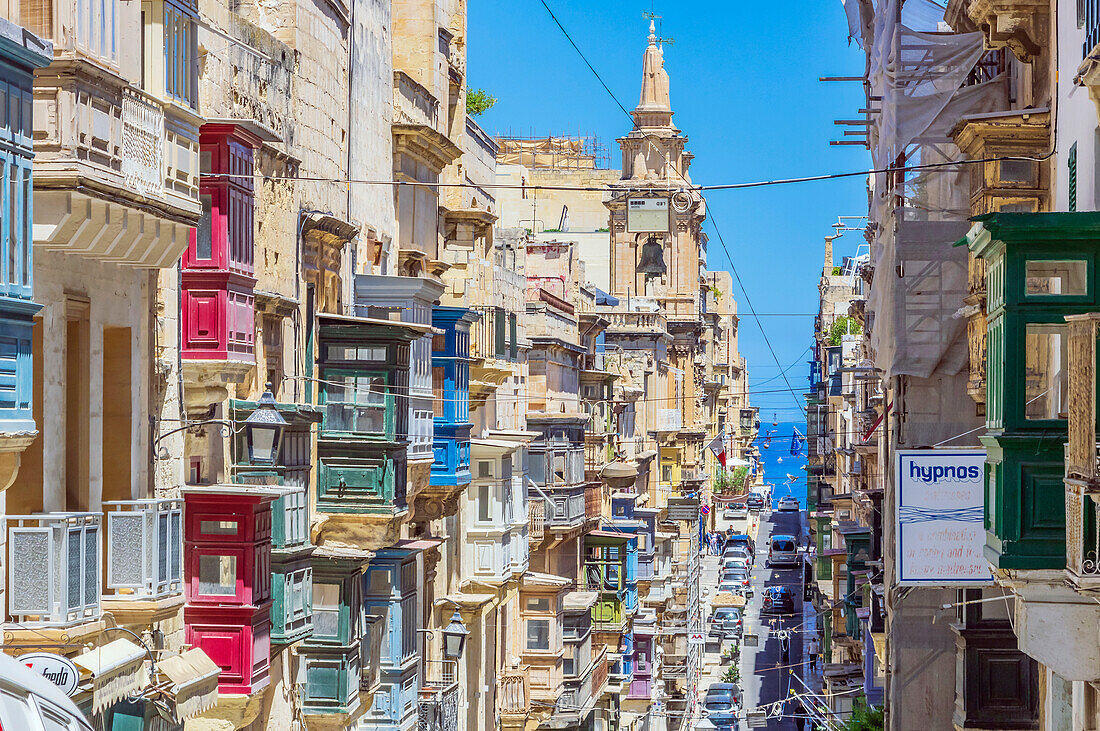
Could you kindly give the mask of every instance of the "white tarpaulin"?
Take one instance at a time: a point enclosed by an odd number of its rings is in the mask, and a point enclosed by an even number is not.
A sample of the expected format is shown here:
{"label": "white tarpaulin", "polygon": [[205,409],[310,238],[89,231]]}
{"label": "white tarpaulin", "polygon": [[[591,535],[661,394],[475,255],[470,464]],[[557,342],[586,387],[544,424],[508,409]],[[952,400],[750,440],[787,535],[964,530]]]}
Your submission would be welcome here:
{"label": "white tarpaulin", "polygon": [[898,450],[896,491],[897,497],[897,584],[904,585],[954,586],[993,584],[989,564],[984,557],[985,533],[983,520],[985,451],[978,449],[927,449],[923,450]]}
{"label": "white tarpaulin", "polygon": [[953,318],[967,294],[967,253],[952,246],[969,227],[969,167],[956,163],[963,157],[951,138],[951,131],[963,116],[1001,110],[1007,107],[1007,81],[1004,74],[991,78],[976,71],[985,53],[981,32],[955,34],[942,31],[943,7],[927,0],[908,0],[898,13],[898,0],[878,0],[875,11],[866,67],[872,96],[880,98],[879,113],[871,115],[868,136],[875,169],[898,168],[897,172],[872,175],[869,233],[872,274],[867,303],[869,344],[876,364],[887,378],[904,374],[925,379],[936,372],[954,375],[966,367],[966,320]]}

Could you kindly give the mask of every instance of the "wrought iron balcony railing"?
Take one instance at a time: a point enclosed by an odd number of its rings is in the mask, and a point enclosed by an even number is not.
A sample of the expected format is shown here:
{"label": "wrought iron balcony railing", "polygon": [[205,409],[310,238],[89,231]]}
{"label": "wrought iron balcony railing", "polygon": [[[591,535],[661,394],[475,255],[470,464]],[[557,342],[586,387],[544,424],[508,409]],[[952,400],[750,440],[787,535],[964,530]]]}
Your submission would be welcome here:
{"label": "wrought iron balcony railing", "polygon": [[420,691],[418,706],[418,731],[457,731],[459,711],[459,688],[455,666],[456,661],[442,661],[429,664],[428,677]]}
{"label": "wrought iron balcony railing", "polygon": [[47,513],[38,515],[7,516],[8,615],[16,622],[46,626],[70,626],[98,619],[101,613],[100,592],[102,577],[102,559],[100,537],[102,513]]}
{"label": "wrought iron balcony railing", "polygon": [[106,587],[117,595],[126,595],[143,599],[157,599],[182,593],[182,550],[183,546],[182,523],[183,501],[177,498],[104,502],[107,540]]}

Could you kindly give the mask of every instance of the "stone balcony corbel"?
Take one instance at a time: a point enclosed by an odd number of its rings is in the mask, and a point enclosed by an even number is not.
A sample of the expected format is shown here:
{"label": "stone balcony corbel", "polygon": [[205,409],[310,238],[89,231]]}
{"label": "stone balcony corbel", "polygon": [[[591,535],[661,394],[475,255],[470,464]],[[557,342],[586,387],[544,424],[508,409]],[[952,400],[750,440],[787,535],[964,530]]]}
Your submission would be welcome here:
{"label": "stone balcony corbel", "polygon": [[410,506],[408,522],[413,523],[424,522],[453,516],[457,514],[459,507],[459,501],[469,484],[432,485],[426,478],[424,482],[416,493],[410,497]]}
{"label": "stone balcony corbel", "polygon": [[[1066,680],[1100,682],[1100,604],[1091,596],[1079,592],[1067,584],[1065,571],[1056,570],[1001,571],[997,573],[997,583],[1001,586],[1011,589],[1015,596],[1015,613],[1014,630],[1017,636],[1019,649]],[[1081,638],[1079,642],[1065,643],[1065,637]]]}
{"label": "stone balcony corbel", "polygon": [[1009,48],[1020,61],[1028,64],[1049,45],[1049,2],[1045,0],[972,0],[968,9],[969,16],[984,35],[986,49]]}

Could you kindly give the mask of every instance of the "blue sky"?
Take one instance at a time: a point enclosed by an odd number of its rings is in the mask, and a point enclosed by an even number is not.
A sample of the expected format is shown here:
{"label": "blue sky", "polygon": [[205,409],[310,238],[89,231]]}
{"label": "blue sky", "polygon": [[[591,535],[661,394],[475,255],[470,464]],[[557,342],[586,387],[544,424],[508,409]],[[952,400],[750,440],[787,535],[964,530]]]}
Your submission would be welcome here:
{"label": "blue sky", "polygon": [[[819,76],[859,76],[863,69],[863,52],[849,43],[841,0],[792,0],[783,3],[698,0],[652,6],[661,17],[658,34],[676,40],[664,49],[676,125],[688,136],[695,159],[691,169],[693,182],[704,185],[792,177],[866,169],[870,165],[866,150],[860,146],[830,147],[828,141],[843,136],[833,119],[851,119],[864,104],[859,83],[819,83]],[[629,132],[630,122],[590,72],[538,0],[474,0],[468,4],[468,82],[498,98],[498,104],[478,119],[490,134],[597,134],[612,150],[612,167],[619,167],[616,138]],[[838,216],[866,213],[865,179],[856,178],[708,194],[711,219],[707,225],[710,269],[729,269],[728,259],[714,228],[715,221],[757,313],[813,313],[817,306],[817,284],[823,261],[823,239]],[[550,7],[627,110],[637,105],[648,23],[641,14],[651,10],[650,0],[546,0]],[[753,400],[769,423],[776,410],[782,422],[801,415],[785,388],[778,369],[739,289],[734,287],[741,314],[741,352],[748,358]],[[761,320],[783,368],[804,360],[812,333],[812,317],[762,316]],[[863,241],[859,233],[849,233],[837,241],[837,259]],[[787,373],[792,386],[800,392],[806,385],[806,366],[801,362]]]}

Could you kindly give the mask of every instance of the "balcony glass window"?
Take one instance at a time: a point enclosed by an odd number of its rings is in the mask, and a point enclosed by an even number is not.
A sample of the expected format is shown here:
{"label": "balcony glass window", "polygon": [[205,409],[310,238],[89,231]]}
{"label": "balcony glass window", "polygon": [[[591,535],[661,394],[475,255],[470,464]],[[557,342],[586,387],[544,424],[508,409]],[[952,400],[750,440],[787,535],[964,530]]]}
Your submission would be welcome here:
{"label": "balcony glass window", "polygon": [[417,649],[416,594],[402,598],[401,605],[402,631],[401,643],[402,651],[402,660],[415,656]]}
{"label": "balcony glass window", "polygon": [[1003,160],[998,163],[999,167],[999,174],[1000,182],[1005,183],[1019,183],[1034,184],[1036,176],[1037,167],[1035,161],[1021,160]]}
{"label": "balcony glass window", "polygon": [[[117,51],[116,40],[118,20],[118,0],[76,0],[76,41],[79,48],[111,63],[117,62]],[[51,31],[44,34],[50,37]]]}
{"label": "balcony glass window", "polygon": [[482,522],[489,522],[491,519],[491,486],[487,485],[480,485],[478,489],[478,519]]}
{"label": "balcony glass window", "polygon": [[530,650],[549,650],[550,638],[550,620],[542,619],[529,619],[526,621],[527,627],[527,638],[526,647]]}
{"label": "balcony glass window", "polygon": [[[187,6],[164,2],[164,31],[165,91],[168,96],[188,107],[197,108],[197,30],[195,10]],[[109,0],[98,0],[105,3]]]}
{"label": "balcony glass window", "polygon": [[376,346],[362,347],[339,345],[328,345],[327,350],[328,360],[360,361],[377,362],[386,362],[388,358],[386,346]]}
{"label": "balcony glass window", "polygon": [[1083,296],[1088,294],[1088,283],[1087,279],[1088,267],[1087,260],[1028,260],[1026,264],[1025,291],[1026,296]]}
{"label": "balcony glass window", "polygon": [[236,592],[237,560],[235,556],[223,555],[204,555],[199,558],[199,593],[203,595],[222,596],[234,596]]}
{"label": "balcony glass window", "polygon": [[330,431],[388,433],[392,427],[392,409],[388,408],[393,403],[384,376],[367,373],[356,373],[327,369],[324,376],[323,391],[325,410],[324,429]]}
{"label": "balcony glass window", "polygon": [[550,599],[547,597],[532,597],[527,599],[526,604],[526,611],[549,612],[550,610]]}
{"label": "balcony glass window", "polygon": [[435,365],[432,369],[432,388],[434,400],[434,410],[436,415],[443,415],[445,408],[445,374],[444,367]]}
{"label": "balcony glass window", "polygon": [[238,523],[235,521],[226,521],[204,520],[200,522],[200,532],[204,535],[237,535],[238,531]]}
{"label": "balcony glass window", "polygon": [[1066,325],[1046,324],[1028,324],[1026,328],[1025,349],[1026,366],[1025,371],[1025,417],[1030,420],[1067,419],[1067,341],[1068,331]]}
{"label": "balcony glass window", "polygon": [[196,237],[195,258],[199,260],[209,260],[213,258],[212,227],[212,195],[201,195],[200,199],[202,207],[202,213],[196,228]]}
{"label": "balcony glass window", "polygon": [[339,636],[340,596],[341,585],[332,583],[313,583],[312,596],[314,631],[315,637],[332,638]]}

